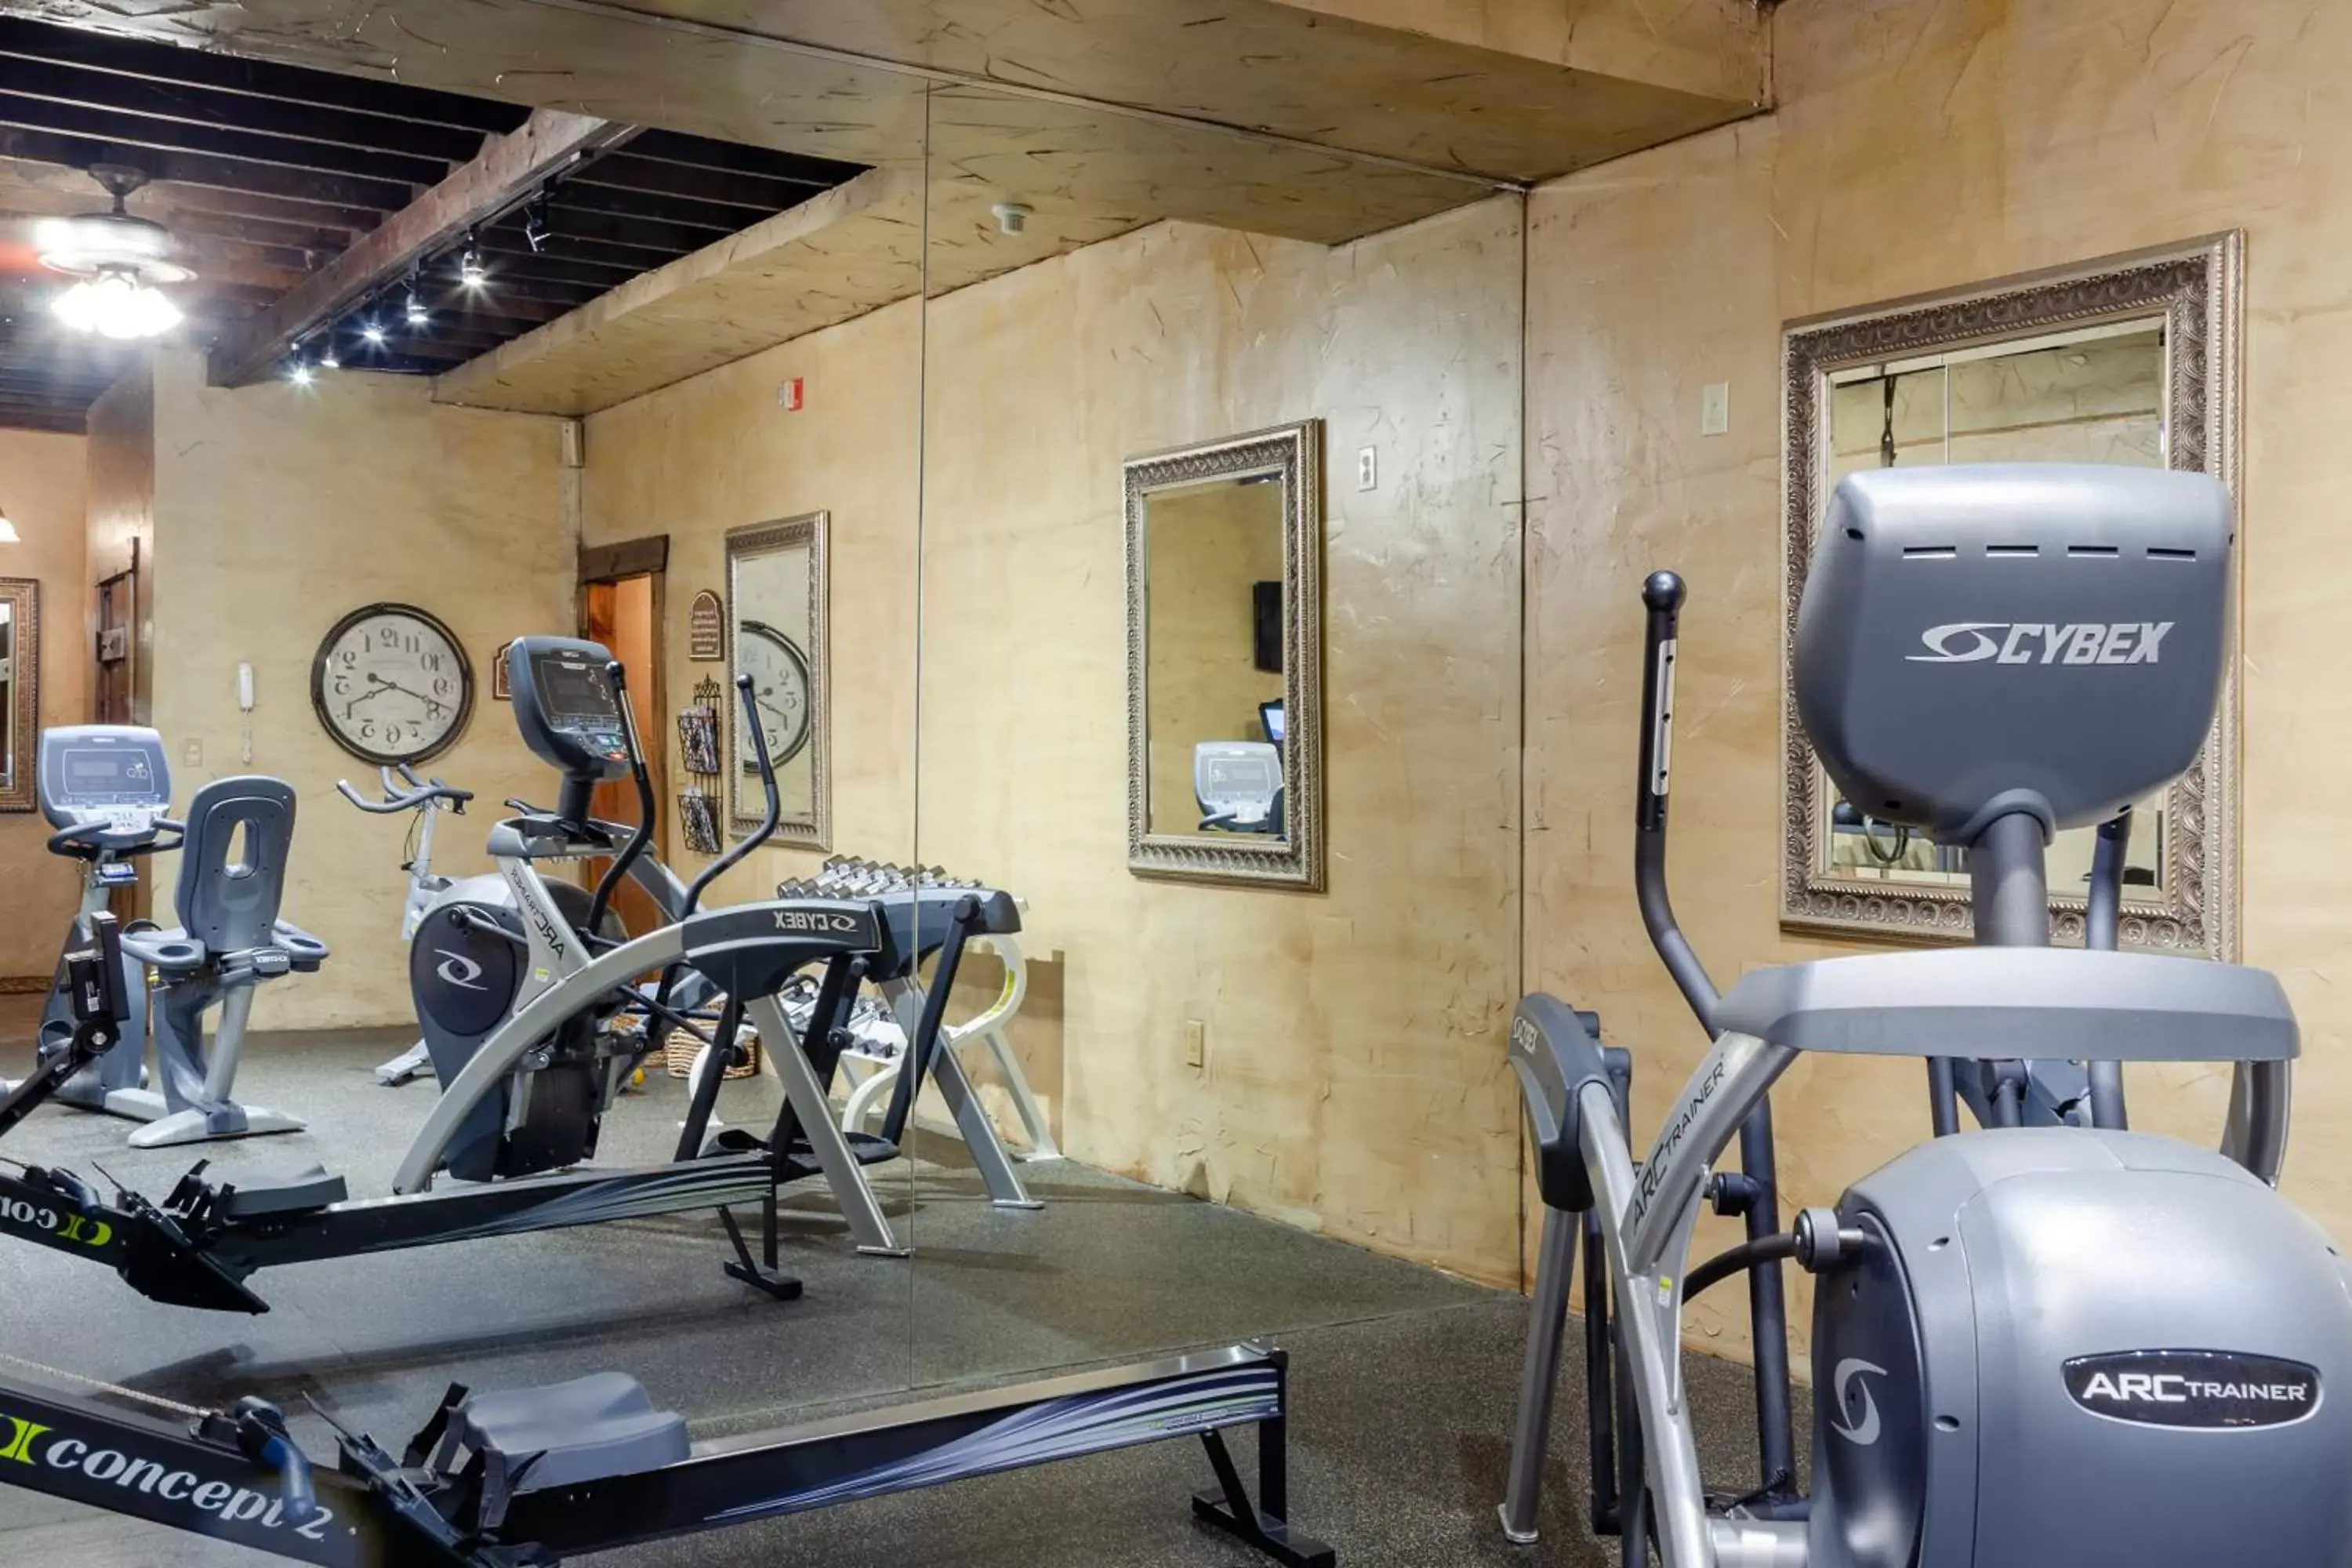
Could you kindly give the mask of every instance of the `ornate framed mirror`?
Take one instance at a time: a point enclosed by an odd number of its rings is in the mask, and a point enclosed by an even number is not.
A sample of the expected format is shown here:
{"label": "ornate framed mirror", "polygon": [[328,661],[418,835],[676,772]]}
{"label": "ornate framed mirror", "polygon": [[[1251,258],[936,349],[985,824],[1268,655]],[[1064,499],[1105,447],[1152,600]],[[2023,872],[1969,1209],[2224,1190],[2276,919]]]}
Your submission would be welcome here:
{"label": "ornate framed mirror", "polygon": [[1125,465],[1129,865],[1133,872],[1320,890],[1324,883],[1320,707],[1321,426],[1310,421],[1133,458]]}
{"label": "ornate framed mirror", "polygon": [[[2210,472],[2238,493],[2241,237],[2233,233],[2042,274],[1791,324],[1784,332],[1783,924],[1796,930],[1961,941],[1971,932],[1965,851],[1876,823],[1836,795],[1801,728],[1788,661],[1815,531],[1836,481],[1857,468],[1902,464],[2040,461],[2136,464]],[[2226,678],[2214,728],[2192,771],[2137,809],[2120,927],[2124,944],[2227,958],[2236,954],[2236,679]],[[2053,929],[2059,941],[2081,941],[2095,828],[2061,834],[2048,854]]]}
{"label": "ornate framed mirror", "polygon": [[0,578],[0,812],[30,813],[37,808],[36,770],[39,730],[39,583],[30,578]]}
{"label": "ornate framed mirror", "polygon": [[[727,654],[730,677],[750,673],[779,786],[781,811],[774,843],[822,849],[830,847],[826,514],[814,513],[731,531],[727,536]],[[730,817],[738,830],[757,826],[765,809],[753,741],[731,689],[724,702],[732,762],[727,771]]]}

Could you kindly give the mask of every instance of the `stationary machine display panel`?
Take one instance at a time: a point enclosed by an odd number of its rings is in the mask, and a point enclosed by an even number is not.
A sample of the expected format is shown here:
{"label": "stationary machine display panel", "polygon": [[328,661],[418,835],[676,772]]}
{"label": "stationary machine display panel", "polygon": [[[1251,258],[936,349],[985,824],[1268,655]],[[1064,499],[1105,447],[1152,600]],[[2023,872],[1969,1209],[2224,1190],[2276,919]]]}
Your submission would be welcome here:
{"label": "stationary machine display panel", "polygon": [[606,669],[613,657],[604,646],[573,637],[523,637],[509,648],[509,681],[517,725],[529,749],[572,779],[601,780],[620,777],[630,769],[630,751],[617,692]]}
{"label": "stationary machine display panel", "polygon": [[118,826],[144,826],[169,809],[171,784],[163,741],[157,731],[139,726],[58,726],[42,733],[37,767],[39,800],[47,821],[59,829],[101,819]]}
{"label": "stationary machine display panel", "polygon": [[1284,744],[1286,726],[1284,704],[1280,700],[1259,704],[1261,723],[1266,741],[1277,746]]}
{"label": "stationary machine display panel", "polygon": [[1195,746],[1194,769],[1195,794],[1202,811],[1221,826],[1235,831],[1265,831],[1270,828],[1277,795],[1283,784],[1282,763],[1276,747],[1265,742],[1201,742]]}

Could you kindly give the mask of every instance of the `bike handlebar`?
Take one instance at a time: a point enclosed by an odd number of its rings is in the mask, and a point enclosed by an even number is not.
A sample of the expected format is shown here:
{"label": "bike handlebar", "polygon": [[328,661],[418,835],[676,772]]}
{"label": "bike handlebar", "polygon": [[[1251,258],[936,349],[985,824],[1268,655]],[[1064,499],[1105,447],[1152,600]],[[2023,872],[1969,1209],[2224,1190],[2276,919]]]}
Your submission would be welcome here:
{"label": "bike handlebar", "polygon": [[398,765],[400,775],[413,787],[404,790],[395,783],[392,767],[380,768],[380,781],[384,799],[375,803],[362,795],[348,781],[339,780],[335,787],[343,797],[359,809],[373,815],[389,815],[410,810],[434,808],[445,802],[452,811],[462,815],[466,805],[474,798],[472,792],[447,785],[440,778],[420,779],[405,763]]}
{"label": "bike handlebar", "polygon": [[[54,854],[94,858],[100,853],[110,853],[123,858],[179,849],[185,837],[186,825],[175,819],[156,816],[146,830],[122,830],[105,821],[78,823],[52,834],[47,841],[47,851]],[[168,843],[153,837],[142,842],[135,841],[140,831],[151,833],[171,832],[175,835]]]}

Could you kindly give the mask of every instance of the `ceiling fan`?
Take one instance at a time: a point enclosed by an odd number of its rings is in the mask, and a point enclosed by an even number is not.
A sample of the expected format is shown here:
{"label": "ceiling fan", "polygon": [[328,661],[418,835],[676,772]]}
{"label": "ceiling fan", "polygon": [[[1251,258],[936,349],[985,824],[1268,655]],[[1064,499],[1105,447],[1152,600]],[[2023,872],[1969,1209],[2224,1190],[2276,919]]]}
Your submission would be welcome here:
{"label": "ceiling fan", "polygon": [[96,163],[86,170],[113,198],[111,211],[43,221],[35,231],[41,265],[79,279],[53,303],[54,313],[69,327],[119,340],[152,339],[181,321],[182,311],[158,286],[189,282],[196,274],[171,259],[176,248],[175,237],[163,225],[128,214],[125,198],[148,182],[143,171],[120,164]]}

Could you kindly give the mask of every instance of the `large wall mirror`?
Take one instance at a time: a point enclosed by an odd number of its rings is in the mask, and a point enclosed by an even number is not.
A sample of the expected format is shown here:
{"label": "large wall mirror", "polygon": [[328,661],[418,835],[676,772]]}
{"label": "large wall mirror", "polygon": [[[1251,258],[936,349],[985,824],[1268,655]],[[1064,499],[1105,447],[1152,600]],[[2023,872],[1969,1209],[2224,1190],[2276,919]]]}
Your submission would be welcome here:
{"label": "large wall mirror", "polygon": [[[828,686],[826,516],[819,513],[731,531],[726,541],[729,615],[728,641],[730,676],[751,675],[769,753],[776,772],[782,806],[774,842],[817,848],[829,847]],[[725,703],[730,740],[730,813],[738,830],[757,826],[766,808],[754,738],[731,691]]]}
{"label": "large wall mirror", "polygon": [[1129,865],[1137,872],[1319,889],[1322,885],[1320,677],[1321,453],[1318,424],[1308,422],[1129,460],[1126,467],[1129,768]]}
{"label": "large wall mirror", "polygon": [[[2071,270],[1793,326],[1786,335],[1786,626],[1792,635],[1815,530],[1833,486],[1847,473],[1868,467],[1990,462],[2090,462],[2207,470],[2237,489],[2239,241],[2234,234]],[[1837,795],[1802,733],[1784,667],[1783,735],[1787,760],[1783,920],[1790,927],[1965,939],[1970,931],[1966,850],[1878,823]],[[2235,682],[2229,679],[2201,760],[2182,780],[2136,807],[2120,931],[2126,945],[2235,956]],[[2061,833],[2047,859],[2054,930],[2060,940],[2080,940],[2095,829]]]}
{"label": "large wall mirror", "polygon": [[0,812],[30,812],[37,808],[34,770],[38,740],[39,635],[37,580],[22,578],[0,578]]}

